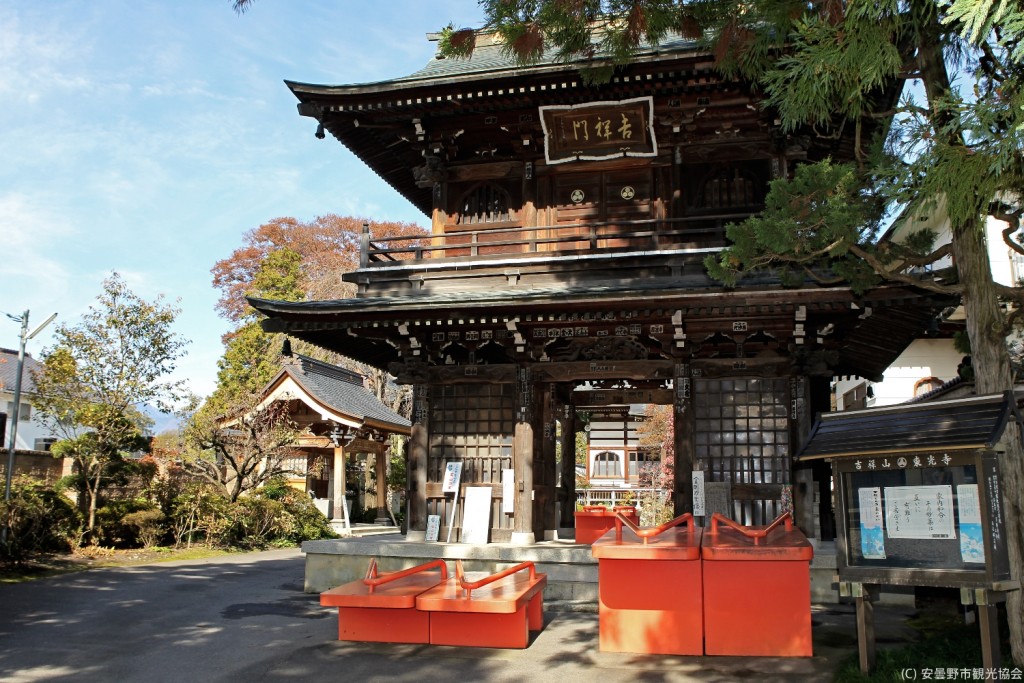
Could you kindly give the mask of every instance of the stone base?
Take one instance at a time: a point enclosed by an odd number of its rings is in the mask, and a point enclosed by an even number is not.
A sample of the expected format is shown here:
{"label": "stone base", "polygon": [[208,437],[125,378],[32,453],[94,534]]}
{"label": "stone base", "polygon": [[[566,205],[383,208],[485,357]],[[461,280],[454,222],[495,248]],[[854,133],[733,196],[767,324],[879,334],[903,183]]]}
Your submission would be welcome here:
{"label": "stone base", "polygon": [[415,566],[439,558],[448,559],[450,571],[454,571],[453,560],[462,560],[466,571],[483,571],[494,573],[526,560],[535,562],[537,571],[548,574],[548,584],[545,590],[545,604],[557,611],[560,604],[571,605],[571,611],[597,611],[598,568],[589,545],[579,545],[556,541],[527,545],[499,544],[476,545],[408,540],[399,534],[329,540],[307,541],[301,545],[306,556],[304,590],[308,593],[318,593],[364,576],[371,559],[376,559],[381,574]]}
{"label": "stone base", "polygon": [[[306,556],[304,590],[309,593],[318,593],[364,576],[371,559],[376,559],[381,573],[400,570],[440,558],[448,560],[450,570],[454,571],[453,560],[462,560],[466,571],[484,571],[494,573],[526,560],[535,562],[539,571],[548,574],[548,585],[545,591],[545,607],[554,611],[596,611],[598,603],[598,562],[592,555],[590,547],[564,538],[560,528],[557,540],[532,543],[533,533],[522,534],[521,539],[530,536],[530,543],[492,543],[484,545],[424,541],[425,532],[411,532],[406,536],[396,533],[333,540],[307,541],[301,545]],[[839,602],[836,574],[835,544],[818,542],[810,569],[811,602],[815,604],[835,604]],[[887,605],[914,606],[914,588],[884,587],[877,603]]]}
{"label": "stone base", "polygon": [[536,540],[533,532],[512,532],[510,541],[512,545],[533,545]]}

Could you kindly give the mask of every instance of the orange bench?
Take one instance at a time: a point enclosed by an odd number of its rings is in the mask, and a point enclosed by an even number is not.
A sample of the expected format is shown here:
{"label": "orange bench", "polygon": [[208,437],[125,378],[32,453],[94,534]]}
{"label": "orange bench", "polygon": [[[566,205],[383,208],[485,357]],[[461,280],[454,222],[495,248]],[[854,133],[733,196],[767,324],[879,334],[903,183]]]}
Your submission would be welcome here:
{"label": "orange bench", "polygon": [[592,555],[599,560],[599,649],[603,652],[684,655],[704,655],[704,643],[701,547],[702,530],[697,528],[691,513],[684,514],[658,527],[641,528],[624,516],[617,517],[615,527],[593,543]]}
{"label": "orange bench", "polygon": [[437,585],[416,598],[416,608],[429,616],[430,644],[503,648],[524,648],[528,645],[529,631],[540,631],[543,626],[543,591],[547,581],[546,575],[536,573],[534,562],[524,562],[503,571],[471,581],[465,575],[461,561],[456,562],[456,578]]}
{"label": "orange bench", "polygon": [[320,601],[322,606],[336,606],[338,610],[338,639],[350,641],[408,643],[428,643],[430,634],[429,614],[416,609],[416,597],[449,579],[447,567],[443,560],[437,560],[378,577],[376,560],[371,560],[366,577],[323,592]]}

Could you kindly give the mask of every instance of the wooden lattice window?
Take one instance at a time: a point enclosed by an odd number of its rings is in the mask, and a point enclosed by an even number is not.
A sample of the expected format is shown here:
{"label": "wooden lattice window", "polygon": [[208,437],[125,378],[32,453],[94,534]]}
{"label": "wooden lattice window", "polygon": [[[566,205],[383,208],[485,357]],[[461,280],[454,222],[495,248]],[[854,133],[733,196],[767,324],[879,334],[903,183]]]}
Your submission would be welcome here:
{"label": "wooden lattice window", "polygon": [[745,491],[745,497],[734,496],[734,519],[747,524],[763,524],[771,521],[781,510],[781,488],[791,484],[790,425],[788,407],[788,382],[786,378],[742,378],[738,379],[699,379],[695,381],[695,441],[697,457],[708,481],[731,483],[734,491]]}
{"label": "wooden lattice window", "polygon": [[[462,462],[461,481],[462,485],[479,486],[491,485],[496,488],[491,517],[493,528],[511,525],[511,517],[500,513],[500,489],[503,469],[513,469],[512,446],[515,417],[515,386],[511,384],[454,384],[431,387],[430,442],[427,465],[428,483],[441,483],[447,462]],[[428,514],[439,514],[446,525],[451,511],[451,497],[428,500]]]}
{"label": "wooden lattice window", "polygon": [[628,473],[630,481],[637,482],[645,468],[657,467],[658,457],[653,453],[641,450],[629,451],[628,458],[629,462],[628,467]]}
{"label": "wooden lattice window", "polygon": [[514,220],[510,207],[511,201],[509,193],[501,187],[490,183],[475,186],[460,202],[458,224],[463,225],[471,225],[485,223],[506,222]]}

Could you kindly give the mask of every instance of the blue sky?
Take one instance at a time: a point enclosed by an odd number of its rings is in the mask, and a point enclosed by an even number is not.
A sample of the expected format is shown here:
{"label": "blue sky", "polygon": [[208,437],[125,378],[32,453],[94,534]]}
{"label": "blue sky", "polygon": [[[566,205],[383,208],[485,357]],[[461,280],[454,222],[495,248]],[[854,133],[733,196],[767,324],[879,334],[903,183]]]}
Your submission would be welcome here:
{"label": "blue sky", "polygon": [[[0,313],[19,315],[28,308],[31,328],[55,311],[59,322],[74,324],[99,295],[103,278],[117,270],[136,294],[150,300],[162,294],[182,308],[175,331],[192,341],[176,375],[202,396],[212,392],[227,322],[217,317],[210,268],[242,244],[242,234],[275,217],[291,216],[304,221],[326,213],[429,224],[425,218],[332,138],[315,139],[316,121],[297,116],[296,101],[282,80],[327,84],[374,82],[412,73],[430,60],[435,47],[424,36],[451,22],[477,26],[481,13],[475,1],[258,0],[245,15],[235,15],[230,0],[7,0],[0,4]],[[0,347],[17,348],[20,325],[0,315]],[[37,357],[52,343],[51,327],[29,342],[28,351]]]}

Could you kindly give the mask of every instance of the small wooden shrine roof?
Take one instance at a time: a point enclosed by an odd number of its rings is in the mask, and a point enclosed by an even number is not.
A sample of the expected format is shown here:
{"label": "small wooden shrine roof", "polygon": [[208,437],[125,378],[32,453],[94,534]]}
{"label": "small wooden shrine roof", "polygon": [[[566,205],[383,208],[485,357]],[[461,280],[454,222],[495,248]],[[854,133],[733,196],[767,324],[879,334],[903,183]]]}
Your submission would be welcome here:
{"label": "small wooden shrine roof", "polygon": [[411,422],[382,404],[363,384],[362,376],[349,370],[302,355],[296,354],[289,359],[275,377],[264,389],[262,405],[281,400],[298,400],[320,415],[323,422],[332,422],[357,430],[369,428],[391,433],[410,434]]}
{"label": "small wooden shrine roof", "polygon": [[903,404],[889,407],[821,414],[816,421],[806,444],[797,456],[797,460],[963,449],[997,449],[1008,421],[1022,422],[1013,393],[1007,393],[917,404]]}

